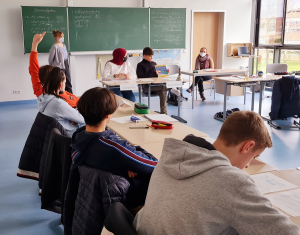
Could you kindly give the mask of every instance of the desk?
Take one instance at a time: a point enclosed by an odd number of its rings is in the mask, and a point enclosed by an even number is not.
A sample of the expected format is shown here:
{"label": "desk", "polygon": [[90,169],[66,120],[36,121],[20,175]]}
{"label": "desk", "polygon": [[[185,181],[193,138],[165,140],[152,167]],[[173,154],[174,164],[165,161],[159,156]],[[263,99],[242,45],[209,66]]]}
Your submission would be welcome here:
{"label": "desk", "polygon": [[[100,81],[101,83],[107,87],[120,87],[120,84],[123,83],[135,83],[138,85],[139,91],[139,103],[141,103],[141,99],[142,91],[141,85],[149,85],[148,90],[148,106],[150,110],[151,85],[152,86],[157,86],[157,84],[165,84],[170,81],[176,81],[177,77],[177,76],[170,76],[166,77],[157,77],[147,78],[145,79],[150,79],[154,81],[143,81],[143,78],[136,80],[132,80],[127,81],[123,80],[117,81],[119,80],[107,81]],[[172,115],[172,117],[182,122],[187,123],[186,121],[181,118],[180,117],[180,112],[181,98],[182,90],[180,87],[180,92],[178,106],[178,116]]]}
{"label": "desk", "polygon": [[[217,118],[218,120],[225,121],[226,117],[226,113],[227,95],[227,85],[242,86],[253,86],[253,90],[254,90],[254,86],[259,83],[260,83],[260,87],[262,91],[265,82],[271,82],[277,80],[282,77],[280,76],[282,75],[267,75],[263,77],[252,78],[248,78],[250,79],[246,81],[244,79],[233,77],[215,77],[214,79],[217,81],[222,81],[225,83],[224,88],[224,95],[223,114],[223,118],[221,119]],[[261,92],[260,91],[259,106],[259,113],[261,116],[262,98],[262,92]],[[254,110],[254,100],[255,92],[252,92],[251,112],[252,111]]]}
{"label": "desk", "polygon": [[[110,121],[107,125],[108,129],[109,128],[117,134],[122,138],[128,141],[132,144],[136,145],[140,145],[148,143],[163,142],[165,138],[169,138],[170,137],[181,140],[189,134],[193,134],[200,137],[207,137],[208,135],[202,132],[192,128],[179,122],[173,122],[174,129],[167,130],[150,128],[148,129],[129,129],[129,127],[134,126],[146,126],[146,124],[151,125],[151,121],[146,121],[138,123],[130,123],[120,124],[116,122]],[[113,118],[117,117],[128,116],[132,115],[134,112],[134,102],[127,101],[131,103],[132,107],[119,107],[116,111],[112,116]],[[136,114],[135,112],[135,116],[143,116],[140,114]],[[154,112],[150,111],[151,114],[157,114]]]}
{"label": "desk", "polygon": [[[194,90],[194,85],[195,77],[198,76],[221,76],[238,75],[244,75],[246,71],[245,70],[229,69],[220,69],[216,72],[207,72],[203,70],[198,70],[198,73],[193,73],[193,71],[181,71],[181,74],[188,75],[193,77],[193,80],[192,85]],[[194,92],[192,92],[192,110],[194,107]]]}
{"label": "desk", "polygon": [[[273,174],[287,181],[300,187],[300,171],[296,169],[286,169],[288,170],[283,170],[274,172],[270,172]],[[277,208],[275,209],[277,209],[288,216],[289,216],[290,220],[300,227],[300,216],[296,217],[293,217],[289,215],[283,211]]]}

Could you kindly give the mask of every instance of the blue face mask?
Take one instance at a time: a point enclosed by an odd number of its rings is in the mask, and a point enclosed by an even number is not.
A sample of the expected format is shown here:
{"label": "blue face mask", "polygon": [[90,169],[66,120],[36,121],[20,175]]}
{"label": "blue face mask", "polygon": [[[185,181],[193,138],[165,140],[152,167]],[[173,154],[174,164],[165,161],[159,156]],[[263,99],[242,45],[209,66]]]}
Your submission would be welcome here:
{"label": "blue face mask", "polygon": [[59,38],[59,42],[62,43],[64,42],[64,37],[60,37],[62,38]]}

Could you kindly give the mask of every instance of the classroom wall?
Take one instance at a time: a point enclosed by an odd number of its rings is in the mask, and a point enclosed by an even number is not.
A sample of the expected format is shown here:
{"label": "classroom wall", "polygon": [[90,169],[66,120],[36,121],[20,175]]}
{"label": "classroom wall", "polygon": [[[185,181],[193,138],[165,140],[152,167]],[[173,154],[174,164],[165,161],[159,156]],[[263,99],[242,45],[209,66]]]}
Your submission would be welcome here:
{"label": "classroom wall", "polygon": [[[21,19],[21,5],[28,6],[66,6],[66,0],[1,0],[0,17],[0,30],[1,34],[0,41],[1,48],[0,59],[0,102],[6,101],[25,100],[35,99],[32,89],[28,72],[29,54],[23,54],[22,22]],[[186,53],[182,53],[181,60],[181,64],[182,70],[190,69],[191,10],[200,10],[204,11],[225,10],[225,30],[223,50],[223,68],[234,68],[238,69],[241,65],[248,65],[248,59],[227,58],[226,48],[226,43],[245,42],[250,42],[251,12],[252,0],[209,0],[211,1],[203,0],[163,0],[145,0],[149,7],[172,7],[187,8],[186,45]],[[81,95],[86,89],[99,85],[99,83],[96,79],[96,55],[83,55],[75,57],[75,61],[74,70],[76,74],[74,78],[74,85],[77,95]],[[142,7],[143,0],[113,0],[109,1],[99,0],[73,0],[73,6],[110,7]],[[40,65],[47,64],[48,54],[39,54]],[[21,90],[21,94],[13,94],[13,90]],[[110,56],[103,56],[107,60]]]}

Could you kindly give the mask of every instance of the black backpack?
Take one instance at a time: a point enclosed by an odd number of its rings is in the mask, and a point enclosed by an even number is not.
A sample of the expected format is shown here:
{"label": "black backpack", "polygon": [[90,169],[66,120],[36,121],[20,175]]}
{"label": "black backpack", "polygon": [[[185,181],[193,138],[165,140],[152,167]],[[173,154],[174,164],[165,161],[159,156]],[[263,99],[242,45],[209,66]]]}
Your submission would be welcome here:
{"label": "black backpack", "polygon": [[177,96],[173,93],[169,91],[168,92],[167,99],[167,103],[170,104],[175,105],[173,106],[178,106],[178,96]]}

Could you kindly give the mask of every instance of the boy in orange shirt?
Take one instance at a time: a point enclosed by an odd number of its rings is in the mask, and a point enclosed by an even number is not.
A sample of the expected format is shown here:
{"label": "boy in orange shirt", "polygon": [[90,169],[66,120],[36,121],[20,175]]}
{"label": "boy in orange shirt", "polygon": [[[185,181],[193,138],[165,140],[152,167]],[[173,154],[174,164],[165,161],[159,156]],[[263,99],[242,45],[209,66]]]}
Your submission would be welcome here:
{"label": "boy in orange shirt", "polygon": [[[33,38],[32,47],[31,51],[30,58],[29,72],[31,76],[32,86],[33,86],[34,94],[38,97],[43,93],[42,91],[45,80],[49,73],[53,68],[53,66],[49,65],[45,65],[41,67],[39,67],[38,58],[37,46],[42,40],[46,32],[42,33],[44,34],[36,34]],[[79,98],[72,94],[64,90],[62,90],[60,96],[66,100],[66,101],[71,107],[76,108]]]}

